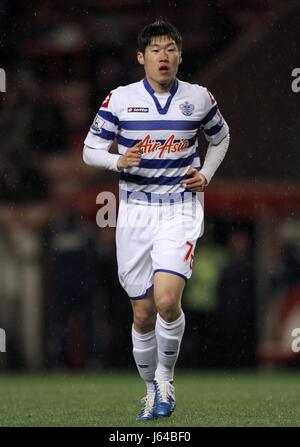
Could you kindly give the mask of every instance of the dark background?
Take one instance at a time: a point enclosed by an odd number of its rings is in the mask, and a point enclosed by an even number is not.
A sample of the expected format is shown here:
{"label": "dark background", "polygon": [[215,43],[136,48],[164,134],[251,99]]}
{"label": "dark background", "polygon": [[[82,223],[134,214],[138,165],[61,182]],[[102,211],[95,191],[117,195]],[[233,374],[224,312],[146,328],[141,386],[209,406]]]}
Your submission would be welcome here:
{"label": "dark background", "polygon": [[[134,368],[131,352],[131,311],[128,299],[118,282],[113,228],[100,229],[96,224],[96,195],[103,190],[117,192],[117,175],[85,166],[82,160],[83,141],[100,104],[111,89],[142,79],[143,71],[136,61],[136,37],[142,27],[159,17],[172,22],[183,35],[183,59],[178,78],[203,85],[213,92],[230,127],[231,145],[227,155],[205,194],[205,234],[198,244],[192,280],[188,284],[183,301],[188,323],[178,365],[187,368],[255,368],[266,364],[292,366],[299,365],[299,357],[291,351],[291,330],[300,319],[299,272],[300,260],[299,183],[300,94],[292,91],[292,70],[300,64],[298,44],[300,40],[299,5],[297,1],[232,0],[190,1],[79,1],[7,1],[0,2],[0,67],[6,71],[6,92],[0,94],[0,326],[6,330],[7,348],[0,358],[0,369],[52,369]],[[207,143],[200,134],[203,160]]]}

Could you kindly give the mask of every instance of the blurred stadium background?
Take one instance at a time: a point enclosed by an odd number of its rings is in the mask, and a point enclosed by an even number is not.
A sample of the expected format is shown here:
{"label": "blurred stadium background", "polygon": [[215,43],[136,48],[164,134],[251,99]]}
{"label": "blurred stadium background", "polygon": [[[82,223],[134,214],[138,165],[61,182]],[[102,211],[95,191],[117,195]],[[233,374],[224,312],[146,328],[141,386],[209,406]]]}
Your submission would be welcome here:
{"label": "blurred stadium background", "polygon": [[[83,140],[102,100],[112,88],[142,79],[144,73],[135,60],[137,32],[146,24],[161,16],[174,23],[183,34],[184,44],[179,78],[207,86],[214,94],[231,129],[231,145],[225,160],[205,194],[205,234],[199,242],[192,280],[188,284],[183,302],[188,322],[178,366],[191,369],[255,369],[274,366],[296,369],[300,364],[300,354],[292,351],[292,329],[300,327],[300,164],[299,151],[300,131],[299,108],[300,93],[292,92],[292,70],[299,65],[300,6],[298,1],[276,0],[147,1],[131,0],[47,1],[2,0],[0,8],[0,66],[6,70],[6,93],[0,93],[0,129],[1,137],[0,170],[0,325],[6,332],[6,352],[0,353],[0,371],[84,371],[124,369],[135,371],[130,341],[131,313],[127,297],[118,282],[113,228],[101,229],[96,226],[96,195],[103,190],[117,192],[117,175],[86,167],[82,161]],[[201,135],[202,158],[207,144]]]}

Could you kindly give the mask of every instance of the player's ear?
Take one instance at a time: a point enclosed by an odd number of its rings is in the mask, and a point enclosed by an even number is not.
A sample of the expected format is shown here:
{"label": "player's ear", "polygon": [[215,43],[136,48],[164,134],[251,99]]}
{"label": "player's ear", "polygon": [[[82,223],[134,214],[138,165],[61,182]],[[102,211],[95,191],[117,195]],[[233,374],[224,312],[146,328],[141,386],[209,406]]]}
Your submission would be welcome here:
{"label": "player's ear", "polygon": [[144,65],[145,61],[144,60],[144,54],[141,52],[137,52],[137,61],[142,65]]}
{"label": "player's ear", "polygon": [[179,57],[179,65],[182,61],[182,53],[180,50]]}

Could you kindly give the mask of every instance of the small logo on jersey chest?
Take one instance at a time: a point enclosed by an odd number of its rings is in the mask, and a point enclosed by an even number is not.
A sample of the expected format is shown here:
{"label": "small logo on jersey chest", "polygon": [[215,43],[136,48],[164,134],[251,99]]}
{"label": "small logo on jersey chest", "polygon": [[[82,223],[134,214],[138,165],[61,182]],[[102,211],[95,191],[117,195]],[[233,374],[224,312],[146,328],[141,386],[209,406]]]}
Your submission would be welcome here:
{"label": "small logo on jersey chest", "polygon": [[179,105],[179,107],[183,115],[190,116],[193,114],[194,108],[195,108],[193,104],[189,104],[188,101],[183,102],[185,103]]}
{"label": "small logo on jersey chest", "polygon": [[149,112],[149,108],[147,107],[128,107],[127,110],[128,113],[134,112],[145,113]]}

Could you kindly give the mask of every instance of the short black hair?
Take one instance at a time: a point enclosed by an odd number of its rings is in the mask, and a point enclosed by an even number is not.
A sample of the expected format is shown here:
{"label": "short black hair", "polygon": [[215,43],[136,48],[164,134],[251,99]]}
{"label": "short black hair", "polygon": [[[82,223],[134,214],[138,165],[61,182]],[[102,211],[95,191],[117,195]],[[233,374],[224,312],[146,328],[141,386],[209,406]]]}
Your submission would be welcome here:
{"label": "short black hair", "polygon": [[138,51],[144,53],[145,49],[151,42],[152,38],[160,36],[166,36],[174,40],[179,50],[181,50],[182,46],[182,37],[176,28],[170,23],[163,20],[158,20],[146,26],[141,30],[138,36]]}

